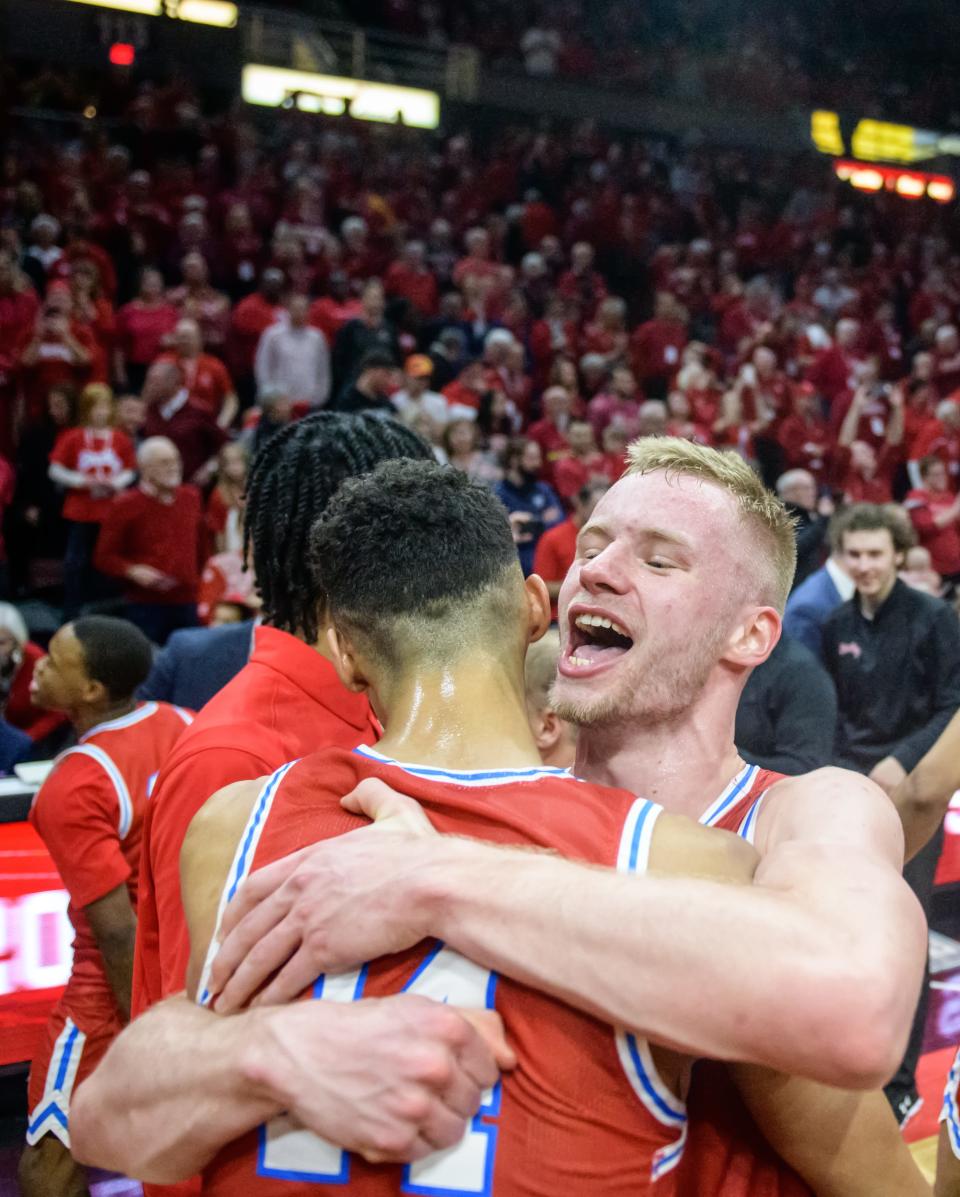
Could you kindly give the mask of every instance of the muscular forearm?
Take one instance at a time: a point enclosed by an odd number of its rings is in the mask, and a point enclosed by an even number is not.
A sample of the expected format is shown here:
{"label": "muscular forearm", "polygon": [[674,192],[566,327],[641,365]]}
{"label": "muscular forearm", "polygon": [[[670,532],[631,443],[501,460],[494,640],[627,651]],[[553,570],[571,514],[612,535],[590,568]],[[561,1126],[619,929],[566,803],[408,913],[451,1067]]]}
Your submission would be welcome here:
{"label": "muscular forearm", "polygon": [[436,840],[425,844],[426,862],[415,882],[424,928],[479,963],[546,991],[615,1024],[633,1027],[652,1040],[698,1055],[748,1061],[850,1088],[875,1087],[895,1068],[915,994],[911,981],[904,1002],[890,998],[890,985],[871,1014],[863,1012],[860,968],[873,976],[890,967],[891,944],[882,951],[862,933],[884,904],[881,888],[871,894],[863,878],[843,877],[843,853],[824,852],[818,864],[808,850],[763,880],[763,865],[752,888],[674,877],[627,877],[538,854],[522,853],[469,842]]}
{"label": "muscular forearm", "polygon": [[71,1149],[76,1159],[155,1183],[170,1183],[192,1176],[208,1163],[219,1148],[279,1112],[278,1106],[251,1082],[251,1052],[256,1050],[258,1010],[224,1019],[181,998],[171,999],[137,1019],[120,1035],[95,1073],[72,1095],[70,1115]]}

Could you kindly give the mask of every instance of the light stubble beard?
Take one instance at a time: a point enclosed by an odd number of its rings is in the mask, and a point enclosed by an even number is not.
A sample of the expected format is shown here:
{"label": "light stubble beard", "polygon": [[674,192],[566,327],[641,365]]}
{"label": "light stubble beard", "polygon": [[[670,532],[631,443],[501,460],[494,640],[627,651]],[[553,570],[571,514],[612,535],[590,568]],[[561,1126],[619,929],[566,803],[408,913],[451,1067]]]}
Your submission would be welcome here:
{"label": "light stubble beard", "polygon": [[557,715],[582,729],[610,730],[624,724],[651,725],[673,721],[690,709],[703,690],[729,635],[724,621],[717,621],[693,639],[649,652],[633,666],[609,693],[581,698],[564,694],[572,679],[558,678],[551,689],[550,703]]}

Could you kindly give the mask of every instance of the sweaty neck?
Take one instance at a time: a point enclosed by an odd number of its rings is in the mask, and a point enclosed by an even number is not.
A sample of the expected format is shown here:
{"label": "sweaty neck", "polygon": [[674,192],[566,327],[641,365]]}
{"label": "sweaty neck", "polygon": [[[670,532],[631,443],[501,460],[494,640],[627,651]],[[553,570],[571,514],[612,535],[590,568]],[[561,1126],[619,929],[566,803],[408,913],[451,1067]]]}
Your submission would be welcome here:
{"label": "sweaty neck", "polygon": [[497,658],[479,655],[450,663],[447,667],[415,669],[393,684],[385,683],[370,698],[387,731],[376,748],[399,762],[422,763],[453,770],[521,768],[540,765],[540,758],[529,727],[520,671],[514,677]]}
{"label": "sweaty neck", "polygon": [[741,685],[732,679],[713,677],[690,708],[672,719],[642,724],[627,720],[608,728],[582,727],[578,736],[576,775],[586,780],[623,789],[657,802],[670,812],[699,819],[744,764],[734,745],[734,720]]}

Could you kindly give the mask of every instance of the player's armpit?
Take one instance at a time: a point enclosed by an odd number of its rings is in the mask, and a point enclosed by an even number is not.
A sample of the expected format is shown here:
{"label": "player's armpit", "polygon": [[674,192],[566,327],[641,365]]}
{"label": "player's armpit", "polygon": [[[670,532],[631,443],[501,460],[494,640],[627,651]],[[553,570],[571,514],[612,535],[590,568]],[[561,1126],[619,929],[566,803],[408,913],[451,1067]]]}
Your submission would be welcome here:
{"label": "player's armpit", "polygon": [[126,884],[124,882],[99,899],[87,905],[84,910],[100,951],[112,990],[124,1021],[129,1021],[132,984],[134,950],[136,935],[136,919]]}
{"label": "player's armpit", "polygon": [[705,827],[686,817],[662,812],[657,820],[651,842],[648,872],[656,874],[677,875],[746,884],[751,884],[759,862],[759,855],[751,845],[735,834],[714,828]]}
{"label": "player's armpit", "polygon": [[882,1092],[850,1092],[749,1065],[731,1065],[732,1074],[747,1107],[772,1147],[806,1182],[818,1197],[930,1197],[931,1189],[917,1167],[903,1139],[889,1105]]}
{"label": "player's armpit", "polygon": [[209,799],[193,818],[184,839],[180,857],[181,895],[190,937],[191,953],[187,976],[187,995],[194,999],[209,947],[215,933],[221,896],[242,835],[254,804],[267,778],[255,781],[234,783],[221,789]]}

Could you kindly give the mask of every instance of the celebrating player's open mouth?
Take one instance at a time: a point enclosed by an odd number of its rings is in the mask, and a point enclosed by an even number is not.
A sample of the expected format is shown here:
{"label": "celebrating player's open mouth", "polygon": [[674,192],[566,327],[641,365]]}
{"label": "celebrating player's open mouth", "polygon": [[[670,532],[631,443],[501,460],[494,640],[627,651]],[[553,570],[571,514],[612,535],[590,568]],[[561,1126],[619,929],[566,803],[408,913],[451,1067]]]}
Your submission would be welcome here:
{"label": "celebrating player's open mouth", "polygon": [[568,635],[558,666],[559,672],[567,677],[592,677],[615,664],[631,650],[634,642],[627,629],[614,613],[596,606],[575,603],[568,611]]}

